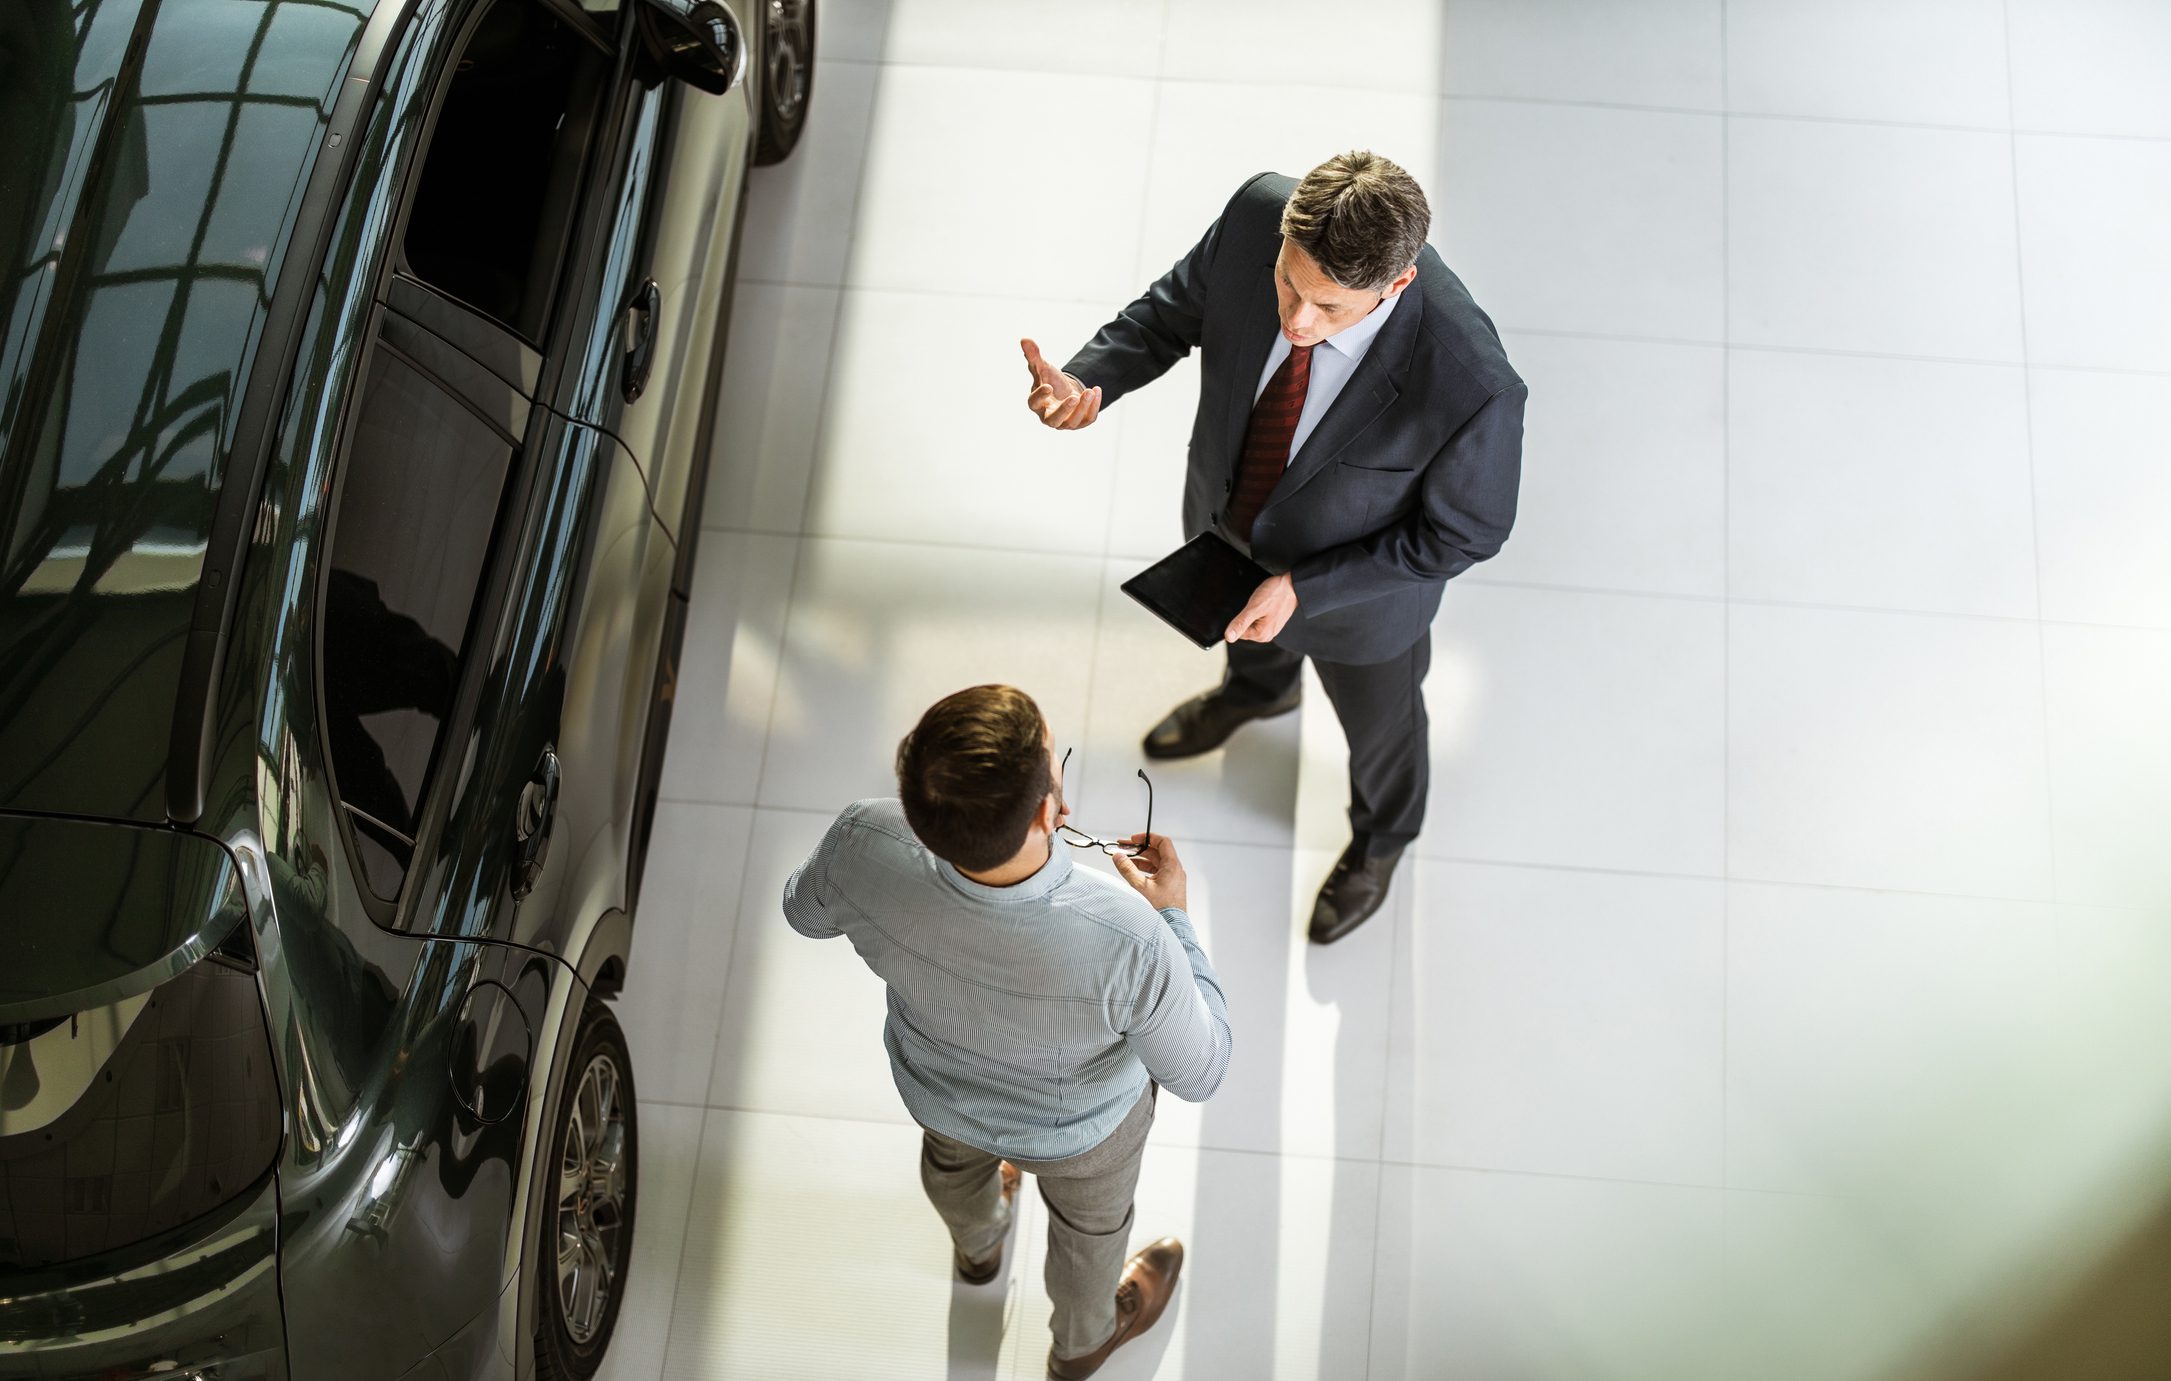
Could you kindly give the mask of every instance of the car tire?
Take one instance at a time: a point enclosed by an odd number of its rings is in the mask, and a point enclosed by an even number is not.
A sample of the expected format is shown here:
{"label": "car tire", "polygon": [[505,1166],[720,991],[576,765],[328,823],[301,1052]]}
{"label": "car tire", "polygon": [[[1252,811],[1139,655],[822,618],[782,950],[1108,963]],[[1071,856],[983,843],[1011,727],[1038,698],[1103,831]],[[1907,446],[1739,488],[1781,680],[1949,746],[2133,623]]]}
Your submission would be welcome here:
{"label": "car tire", "polygon": [[611,1011],[593,997],[587,1001],[542,1171],[548,1176],[543,1219],[534,1260],[538,1285],[536,1371],[539,1381],[586,1381],[599,1369],[619,1313],[631,1259],[638,1183],[637,1107],[626,1041]]}
{"label": "car tire", "polygon": [[812,93],[814,72],[816,0],[755,0],[761,11],[761,62],[755,164],[762,167],[782,162],[796,147],[804,128]]}

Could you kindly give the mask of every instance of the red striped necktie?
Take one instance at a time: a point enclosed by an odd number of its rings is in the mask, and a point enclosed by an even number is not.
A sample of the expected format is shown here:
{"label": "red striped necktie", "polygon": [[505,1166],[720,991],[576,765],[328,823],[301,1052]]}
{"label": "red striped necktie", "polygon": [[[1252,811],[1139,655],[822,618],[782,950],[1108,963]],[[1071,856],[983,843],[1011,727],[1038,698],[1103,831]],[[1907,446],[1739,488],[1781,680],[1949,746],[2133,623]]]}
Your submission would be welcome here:
{"label": "red striped necktie", "polygon": [[1256,517],[1284,473],[1308,388],[1310,356],[1313,346],[1293,347],[1255,403],[1247,428],[1232,499],[1227,514],[1227,526],[1248,544]]}

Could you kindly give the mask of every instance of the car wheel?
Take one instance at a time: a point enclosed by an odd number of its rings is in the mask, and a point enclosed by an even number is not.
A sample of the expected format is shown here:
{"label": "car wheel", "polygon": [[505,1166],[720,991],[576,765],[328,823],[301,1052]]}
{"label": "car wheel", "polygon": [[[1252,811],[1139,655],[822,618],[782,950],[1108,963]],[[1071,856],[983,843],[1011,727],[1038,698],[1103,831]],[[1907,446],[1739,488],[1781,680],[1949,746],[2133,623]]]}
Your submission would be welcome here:
{"label": "car wheel", "polygon": [[757,141],[754,161],[758,166],[782,162],[797,145],[805,124],[814,76],[815,0],[757,0],[762,10],[762,64]]}
{"label": "car wheel", "polygon": [[555,1178],[538,1241],[536,1264],[540,1293],[536,1346],[537,1376],[548,1381],[584,1381],[598,1371],[620,1309],[631,1256],[638,1175],[636,1107],[626,1042],[617,1021],[607,1008],[591,998],[586,1007],[550,1147]]}

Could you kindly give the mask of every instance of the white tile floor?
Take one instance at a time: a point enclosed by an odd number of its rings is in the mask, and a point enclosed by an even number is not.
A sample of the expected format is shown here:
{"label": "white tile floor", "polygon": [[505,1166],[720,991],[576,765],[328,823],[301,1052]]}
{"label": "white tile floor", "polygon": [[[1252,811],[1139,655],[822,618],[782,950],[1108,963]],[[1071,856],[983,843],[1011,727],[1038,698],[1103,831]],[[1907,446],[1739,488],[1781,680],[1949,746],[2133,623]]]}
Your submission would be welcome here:
{"label": "white tile floor", "polygon": [[1196,369],[1187,363],[1079,436],[1047,436],[1022,411],[1021,335],[1060,358],[1188,244],[1240,179],[1368,144],[1407,163],[1434,197],[1436,243],[1498,322],[1532,390],[1521,524],[1503,556],[1452,587],[1435,634],[1432,816],[1383,916],[1337,947],[1308,947],[1300,926],[1342,835],[1342,740],[1323,698],[1203,759],[1157,770],[1156,824],[1192,847],[1196,912],[1229,988],[1238,1052],[1223,1094],[1197,1108],[1165,1100],[1139,1190],[1138,1235],[1182,1234],[1191,1260],[1171,1317],[1103,1373],[1125,1378],[1937,1378],[1973,1376],[2161,1206],[2171,1127],[2171,102],[2171,7],[2148,0],[1449,0],[1311,6],[1294,0],[838,0],[824,6],[812,131],[792,163],[757,174],[680,705],[625,1012],[644,1099],[639,1253],[606,1375],[616,1379],[1037,1377],[1047,1344],[1041,1207],[1031,1194],[1000,1285],[956,1287],[879,1045],[880,989],[847,949],[800,940],[778,916],[778,886],[843,802],[888,790],[892,745],[929,700],[980,679],[1024,684],[1074,745],[1073,805],[1094,829],[1135,828],[1137,736],[1218,670],[1114,592],[1119,580],[1171,546]]}

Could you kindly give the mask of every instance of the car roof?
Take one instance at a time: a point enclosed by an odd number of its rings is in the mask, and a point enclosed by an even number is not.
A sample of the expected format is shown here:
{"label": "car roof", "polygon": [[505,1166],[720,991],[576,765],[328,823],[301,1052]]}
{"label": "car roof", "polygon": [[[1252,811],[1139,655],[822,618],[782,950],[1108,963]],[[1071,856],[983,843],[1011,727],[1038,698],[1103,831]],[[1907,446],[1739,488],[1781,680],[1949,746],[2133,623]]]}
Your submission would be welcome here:
{"label": "car roof", "polygon": [[376,0],[162,0],[15,0],[0,9],[0,124],[10,135],[0,152],[0,596],[0,808],[162,821],[176,697],[241,404],[315,154]]}

